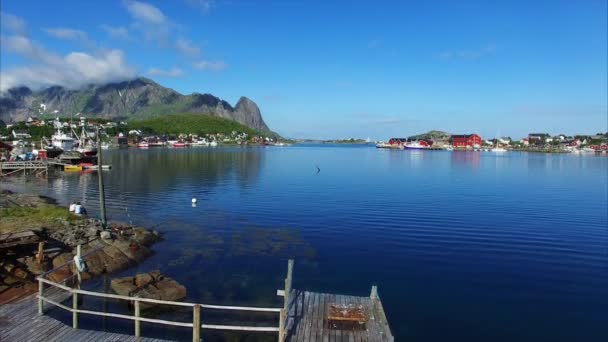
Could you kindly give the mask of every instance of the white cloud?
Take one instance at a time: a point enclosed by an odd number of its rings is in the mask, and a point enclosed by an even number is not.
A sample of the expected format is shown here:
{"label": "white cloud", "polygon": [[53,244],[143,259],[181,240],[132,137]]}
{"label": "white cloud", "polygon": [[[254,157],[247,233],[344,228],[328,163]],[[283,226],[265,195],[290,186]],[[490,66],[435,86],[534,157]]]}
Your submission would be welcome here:
{"label": "white cloud", "polygon": [[183,71],[180,68],[174,67],[172,69],[168,70],[164,70],[156,68],[150,68],[146,74],[150,76],[171,77],[179,77],[183,75]]}
{"label": "white cloud", "polygon": [[120,26],[116,27],[104,24],[100,26],[101,29],[105,31],[108,35],[114,38],[121,39],[128,39],[129,37],[129,33],[128,29],[122,26]]}
{"label": "white cloud", "polygon": [[66,28],[45,28],[42,30],[51,36],[59,39],[70,40],[79,40],[84,42],[88,41],[88,35],[83,31],[74,29]]}
{"label": "white cloud", "polygon": [[55,85],[63,86],[74,89],[87,84],[100,84],[132,78],[135,74],[135,70],[127,65],[122,51],[114,50],[100,51],[94,54],[82,52],[72,52],[64,56],[59,55],[47,50],[23,36],[14,36],[6,37],[2,36],[2,46],[9,52],[20,54],[34,63],[30,65],[11,68],[0,72],[0,93],[16,86],[26,86],[34,88]]}
{"label": "white cloud", "polygon": [[27,27],[25,21],[18,17],[14,15],[4,12],[0,12],[0,26],[2,29],[6,29],[16,34],[25,34]]}
{"label": "white cloud", "polygon": [[200,70],[221,71],[227,68],[227,64],[225,62],[221,61],[210,61],[202,60],[197,62],[193,63],[193,67],[196,69]]}
{"label": "white cloud", "polygon": [[181,37],[179,38],[178,38],[175,44],[175,49],[176,47],[177,51],[183,54],[188,56],[195,57],[199,55],[200,53],[200,48],[199,48],[190,41],[182,37]]}
{"label": "white cloud", "polygon": [[131,0],[133,1],[125,1],[124,4],[127,9],[132,16],[136,19],[145,22],[153,24],[159,24],[166,23],[167,19],[160,9],[150,4],[138,1]]}

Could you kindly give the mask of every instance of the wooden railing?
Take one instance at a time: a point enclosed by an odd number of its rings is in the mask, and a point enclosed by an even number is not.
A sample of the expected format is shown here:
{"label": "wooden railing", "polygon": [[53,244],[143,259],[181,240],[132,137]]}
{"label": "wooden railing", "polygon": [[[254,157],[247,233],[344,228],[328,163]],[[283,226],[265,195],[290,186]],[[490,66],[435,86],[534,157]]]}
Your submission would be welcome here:
{"label": "wooden railing", "polygon": [[[134,336],[141,337],[141,322],[192,328],[193,341],[200,342],[200,329],[209,329],[239,331],[272,332],[278,333],[279,342],[284,342],[287,334],[285,325],[288,307],[289,294],[291,290],[293,260],[288,260],[288,272],[285,282],[285,290],[277,290],[277,294],[284,295],[284,304],[282,308],[274,308],[216,305],[169,301],[96,292],[74,288],[64,285],[67,279],[59,283],[49,280],[48,275],[63,267],[67,267],[73,264],[73,260],[40,275],[37,279],[39,283],[38,304],[38,311],[40,315],[44,314],[44,302],[50,304],[72,313],[73,320],[72,325],[74,329],[78,329],[78,314],[84,314],[132,320],[134,321]],[[252,312],[269,312],[279,313],[279,326],[250,326],[206,324],[201,322],[201,309]],[[192,322],[179,322],[160,319],[141,317],[140,303],[147,303],[183,307],[191,307],[193,311],[193,317]],[[134,315],[102,312],[82,309],[78,307],[78,296],[91,296],[133,302],[134,310]],[[72,308],[44,296],[44,284],[46,284],[69,293],[72,298]],[[80,280],[80,275],[74,266],[75,273],[77,277],[76,284],[79,288]],[[93,250],[80,257],[84,257],[98,250]],[[81,255],[79,247],[77,255]]]}

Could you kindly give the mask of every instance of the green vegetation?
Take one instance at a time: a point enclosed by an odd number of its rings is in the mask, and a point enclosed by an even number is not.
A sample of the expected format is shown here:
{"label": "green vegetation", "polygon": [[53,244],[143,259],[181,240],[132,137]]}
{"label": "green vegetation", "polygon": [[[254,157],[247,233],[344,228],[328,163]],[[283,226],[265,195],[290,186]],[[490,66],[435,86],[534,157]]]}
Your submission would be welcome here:
{"label": "green vegetation", "polygon": [[33,140],[40,140],[43,136],[50,137],[53,133],[55,129],[51,126],[27,126],[24,121],[16,124],[10,128],[0,128],[0,135],[11,136],[13,130],[19,131],[23,130],[27,132],[31,135]]}
{"label": "green vegetation", "polygon": [[367,142],[363,139],[359,139],[351,138],[349,139],[342,139],[326,141],[330,143],[343,144],[364,144]]}
{"label": "green vegetation", "polygon": [[75,223],[83,219],[68,212],[67,208],[51,204],[40,204],[34,207],[24,206],[14,206],[6,208],[0,208],[0,217],[3,217],[0,221],[0,233],[19,231],[26,229],[38,229],[47,228],[59,225],[65,222]]}
{"label": "green vegetation", "polygon": [[443,131],[433,130],[428,132],[421,134],[408,137],[408,139],[413,140],[424,140],[441,141],[439,140],[447,141],[451,138],[451,134]]}
{"label": "green vegetation", "polygon": [[128,124],[129,130],[140,130],[146,134],[161,134],[166,135],[189,134],[196,134],[200,135],[220,133],[229,134],[233,131],[244,133],[250,135],[268,135],[268,133],[263,133],[231,120],[214,116],[197,114],[175,114],[143,120],[130,121]]}

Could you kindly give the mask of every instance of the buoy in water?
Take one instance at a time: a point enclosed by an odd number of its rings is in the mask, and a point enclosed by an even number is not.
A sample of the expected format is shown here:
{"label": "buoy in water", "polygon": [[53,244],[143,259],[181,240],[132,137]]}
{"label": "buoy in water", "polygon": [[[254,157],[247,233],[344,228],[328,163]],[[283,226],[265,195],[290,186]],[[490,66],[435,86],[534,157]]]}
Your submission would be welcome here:
{"label": "buoy in water", "polygon": [[196,198],[192,198],[191,202],[193,203],[191,204],[196,204],[197,203],[197,199]]}

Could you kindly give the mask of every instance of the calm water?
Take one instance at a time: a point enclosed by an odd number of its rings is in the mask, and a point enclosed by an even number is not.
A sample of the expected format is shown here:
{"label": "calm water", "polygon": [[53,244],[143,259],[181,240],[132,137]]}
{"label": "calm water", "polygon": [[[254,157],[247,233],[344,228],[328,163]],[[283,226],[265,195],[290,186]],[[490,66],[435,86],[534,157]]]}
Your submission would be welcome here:
{"label": "calm water", "polygon": [[[228,304],[280,305],[274,290],[281,288],[288,257],[295,257],[294,287],[312,290],[369,296],[370,286],[377,283],[396,341],[608,341],[608,157],[506,153],[388,151],[365,147],[312,145],[280,148],[251,148],[118,150],[105,152],[106,160],[114,169],[104,173],[109,217],[155,228],[165,233],[166,240],[154,246],[155,255],[137,268],[139,272],[158,268],[187,286],[189,301]],[[37,180],[6,182],[2,187],[41,191],[62,201],[81,200],[93,215],[98,204],[97,175],[59,174],[46,181]],[[172,331],[163,333],[188,339],[189,334]],[[245,336],[241,340],[257,340],[261,334]],[[219,335],[207,334],[207,340],[226,338]],[[191,197],[199,198],[196,208],[191,206]],[[90,286],[103,287],[99,279]]]}

